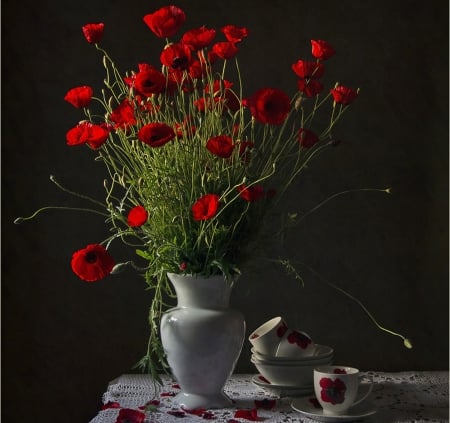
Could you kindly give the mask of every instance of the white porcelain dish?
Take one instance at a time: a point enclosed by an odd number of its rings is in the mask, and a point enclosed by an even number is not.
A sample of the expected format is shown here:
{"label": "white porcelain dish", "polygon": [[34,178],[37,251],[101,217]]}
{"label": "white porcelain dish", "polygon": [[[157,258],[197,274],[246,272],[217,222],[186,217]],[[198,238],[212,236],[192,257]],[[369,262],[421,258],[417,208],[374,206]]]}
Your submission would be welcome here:
{"label": "white porcelain dish", "polygon": [[314,375],[314,368],[319,365],[331,364],[332,357],[327,357],[316,362],[301,363],[299,364],[285,364],[269,363],[263,362],[252,356],[251,361],[255,366],[259,373],[265,377],[270,383],[285,386],[306,386],[313,385]]}
{"label": "white porcelain dish", "polygon": [[350,408],[345,415],[325,415],[322,408],[320,406],[314,405],[314,401],[315,397],[303,397],[294,400],[291,405],[292,408],[303,416],[317,421],[329,423],[342,422],[346,422],[358,420],[362,420],[376,413],[376,408],[371,404],[367,402],[362,403]]}
{"label": "white porcelain dish", "polygon": [[316,345],[316,350],[315,354],[310,356],[304,357],[299,357],[294,359],[286,357],[279,357],[262,354],[253,348],[251,350],[253,357],[260,361],[265,363],[280,364],[288,364],[290,365],[295,364],[316,363],[329,358],[333,356],[334,352],[333,348],[328,346],[320,345]]}
{"label": "white porcelain dish", "polygon": [[258,374],[252,377],[252,382],[259,387],[263,388],[267,393],[280,397],[298,397],[307,395],[311,394],[314,395],[314,386],[299,386],[301,387],[293,386],[287,386],[272,384],[266,380],[263,376]]}

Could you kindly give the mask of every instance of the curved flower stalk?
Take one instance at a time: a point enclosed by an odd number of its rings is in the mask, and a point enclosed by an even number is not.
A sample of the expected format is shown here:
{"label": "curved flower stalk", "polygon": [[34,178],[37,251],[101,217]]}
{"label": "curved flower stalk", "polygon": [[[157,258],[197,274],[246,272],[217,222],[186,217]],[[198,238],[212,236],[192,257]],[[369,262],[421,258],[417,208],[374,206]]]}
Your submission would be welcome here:
{"label": "curved flower stalk", "polygon": [[[291,68],[299,79],[291,97],[275,87],[262,87],[254,93],[245,92],[236,55],[249,33],[248,28],[226,25],[219,30],[204,27],[192,29],[176,37],[187,16],[177,6],[167,6],[145,16],[143,21],[155,35],[165,41],[161,51],[149,58],[149,63],[138,63],[135,69],[125,73],[118,69],[109,55],[99,44],[108,28],[99,22],[83,26],[84,37],[100,52],[105,73],[104,87],[99,90],[86,85],[70,88],[63,99],[84,112],[84,119],[68,131],[66,137],[68,146],[87,145],[106,167],[109,177],[105,182],[105,203],[93,201],[100,206],[113,235],[99,244],[108,246],[117,239],[134,248],[143,265],[125,261],[141,271],[154,295],[149,311],[150,337],[148,352],[142,363],[149,366],[156,377],[157,371],[152,358],[163,364],[163,354],[158,335],[159,320],[173,294],[166,278],[166,272],[208,275],[223,274],[230,282],[252,255],[252,248],[260,239],[264,222],[276,208],[291,184],[320,152],[334,144],[333,129],[358,95],[358,91],[339,84],[326,91],[320,79],[327,70],[324,62],[335,54],[334,48],[324,40],[311,40],[311,58],[298,60]],[[89,261],[96,258],[90,253],[78,253],[74,262],[83,263],[74,270],[79,276],[100,279],[123,268],[124,262],[114,266],[103,247],[90,247],[89,252],[94,251],[106,258],[107,265],[93,268]],[[228,74],[237,76],[228,80]]]}

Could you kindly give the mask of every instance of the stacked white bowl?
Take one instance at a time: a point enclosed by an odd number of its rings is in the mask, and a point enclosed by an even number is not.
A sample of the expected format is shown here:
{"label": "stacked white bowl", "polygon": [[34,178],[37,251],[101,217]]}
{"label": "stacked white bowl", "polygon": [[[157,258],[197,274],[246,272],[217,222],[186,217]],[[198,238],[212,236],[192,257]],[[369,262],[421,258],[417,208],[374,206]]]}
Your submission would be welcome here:
{"label": "stacked white bowl", "polygon": [[332,363],[334,351],[331,347],[317,344],[304,332],[294,329],[290,329],[282,317],[274,317],[259,327],[250,335],[249,340],[253,346],[251,360],[260,374],[272,385],[287,387],[307,388],[313,386],[313,372],[315,367]]}

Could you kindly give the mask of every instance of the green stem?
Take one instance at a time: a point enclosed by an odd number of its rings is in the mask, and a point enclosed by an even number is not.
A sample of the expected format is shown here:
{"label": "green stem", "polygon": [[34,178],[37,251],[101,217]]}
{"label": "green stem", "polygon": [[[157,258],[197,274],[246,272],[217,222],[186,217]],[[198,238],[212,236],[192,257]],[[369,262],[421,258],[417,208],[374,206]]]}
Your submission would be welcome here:
{"label": "green stem", "polygon": [[30,220],[36,217],[36,216],[44,211],[49,210],[62,210],[77,211],[88,212],[100,215],[106,217],[110,216],[109,215],[93,209],[62,206],[47,206],[42,208],[41,208],[36,211],[31,215],[26,217],[19,217],[14,220],[14,224],[19,224],[23,222],[24,221]]}
{"label": "green stem", "polygon": [[56,179],[54,175],[50,175],[50,180],[60,189],[65,192],[69,194],[89,201],[95,204],[99,205],[103,207],[106,206],[101,202],[96,200],[90,197],[70,190],[61,185]]}
{"label": "green stem", "polygon": [[390,193],[390,188],[385,189],[373,188],[361,188],[357,189],[354,189],[342,191],[334,194],[324,200],[311,209],[302,215],[300,219],[295,223],[299,224],[302,220],[315,211],[330,201],[340,196],[352,193],[369,191],[378,192]]}

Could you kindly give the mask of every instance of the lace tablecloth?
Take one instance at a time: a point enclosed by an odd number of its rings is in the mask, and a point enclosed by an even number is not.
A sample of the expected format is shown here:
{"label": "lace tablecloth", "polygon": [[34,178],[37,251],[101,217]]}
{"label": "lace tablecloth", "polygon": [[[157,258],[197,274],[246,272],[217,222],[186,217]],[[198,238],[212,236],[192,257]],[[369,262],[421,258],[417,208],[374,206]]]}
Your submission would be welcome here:
{"label": "lace tablecloth", "polygon": [[[155,387],[149,376],[140,374],[123,375],[111,382],[103,396],[104,407],[90,423],[115,423],[121,407],[144,411],[146,415],[145,423],[172,423],[199,422],[209,419],[218,423],[243,423],[251,421],[234,415],[237,410],[256,410],[258,419],[267,423],[310,423],[315,421],[292,409],[291,404],[294,398],[285,396],[280,397],[251,382],[254,375],[244,374],[234,374],[225,387],[225,391],[234,402],[233,407],[226,409],[211,410],[194,414],[181,410],[173,401],[173,395],[180,391],[177,385],[168,377],[163,378],[164,384],[155,391]],[[449,422],[449,375],[447,371],[441,372],[402,372],[398,373],[370,372],[364,373],[372,378],[374,385],[370,400],[377,412],[363,421],[384,423],[411,422]],[[264,404],[271,405],[272,409],[260,408]]]}

